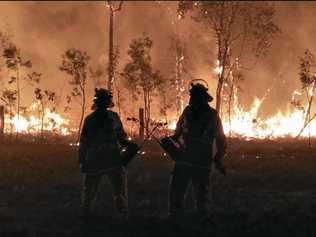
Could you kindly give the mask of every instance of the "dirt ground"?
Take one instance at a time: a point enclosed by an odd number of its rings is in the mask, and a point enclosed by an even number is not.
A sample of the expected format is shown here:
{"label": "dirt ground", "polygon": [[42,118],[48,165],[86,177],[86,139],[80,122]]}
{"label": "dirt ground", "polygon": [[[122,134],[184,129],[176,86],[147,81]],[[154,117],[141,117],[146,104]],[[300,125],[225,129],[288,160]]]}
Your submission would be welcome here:
{"label": "dirt ground", "polygon": [[307,141],[284,140],[280,141],[249,141],[236,139],[229,141],[229,151],[225,161],[228,171],[228,176],[224,177],[215,170],[210,175],[211,185],[212,220],[205,226],[198,225],[193,210],[192,190],[189,189],[186,201],[188,210],[179,226],[172,226],[164,221],[167,211],[169,174],[173,165],[156,144],[150,144],[145,148],[146,154],[138,157],[128,168],[129,186],[129,202],[132,222],[128,225],[116,222],[110,188],[106,178],[99,188],[98,198],[94,201],[94,211],[100,217],[93,222],[84,226],[79,216],[80,192],[81,179],[77,159],[77,148],[67,145],[7,144],[0,144],[0,236],[59,236],[205,236],[277,236],[316,236],[316,141],[312,141],[313,148],[308,148]]}

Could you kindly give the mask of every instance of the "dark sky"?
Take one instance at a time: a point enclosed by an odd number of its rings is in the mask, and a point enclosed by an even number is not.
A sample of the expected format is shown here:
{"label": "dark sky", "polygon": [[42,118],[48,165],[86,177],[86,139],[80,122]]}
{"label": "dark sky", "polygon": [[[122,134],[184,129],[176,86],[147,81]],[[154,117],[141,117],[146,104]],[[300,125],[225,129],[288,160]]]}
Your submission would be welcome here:
{"label": "dark sky", "polygon": [[[108,39],[107,35],[108,27],[108,10],[103,2],[0,2],[0,29],[9,29],[13,36],[13,41],[20,47],[24,57],[32,60],[34,70],[43,72],[43,79],[42,86],[48,88],[56,90],[60,96],[66,96],[68,88],[66,80],[67,76],[58,70],[61,59],[61,54],[70,47],[86,50],[91,57],[91,63],[102,65],[106,63],[107,59]],[[243,91],[240,95],[240,101],[246,106],[250,105],[255,96],[262,97],[271,86],[273,86],[262,108],[261,115],[268,115],[276,113],[278,109],[285,111],[289,105],[289,100],[294,89],[299,89],[298,74],[298,57],[308,48],[315,52],[316,26],[316,2],[275,2],[277,12],[275,19],[282,31],[282,35],[274,41],[270,55],[260,61],[252,71],[248,72],[242,85]],[[128,45],[130,41],[145,32],[154,40],[152,56],[155,67],[163,72],[168,77],[174,67],[170,50],[170,37],[174,31],[174,26],[170,23],[178,2],[161,2],[145,1],[143,2],[124,2],[122,10],[115,17],[115,44],[119,44],[121,51],[121,66],[126,62]],[[183,38],[189,42],[188,47],[189,54],[194,66],[191,72],[193,76],[208,79],[211,91],[214,95],[216,83],[215,76],[213,69],[216,59],[215,51],[216,47],[210,33],[187,17],[180,26],[180,31]],[[26,88],[24,92],[24,104],[31,103],[32,88]],[[93,93],[93,85],[92,82],[89,86],[89,92]],[[5,82],[5,74],[1,79]]]}

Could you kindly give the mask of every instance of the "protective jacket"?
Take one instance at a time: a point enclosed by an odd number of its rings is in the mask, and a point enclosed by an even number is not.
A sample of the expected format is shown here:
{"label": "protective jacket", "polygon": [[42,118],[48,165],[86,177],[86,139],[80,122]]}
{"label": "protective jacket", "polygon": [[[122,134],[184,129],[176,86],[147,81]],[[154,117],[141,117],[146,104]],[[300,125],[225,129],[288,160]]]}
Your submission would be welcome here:
{"label": "protective jacket", "polygon": [[182,159],[178,163],[185,163],[194,165],[200,167],[209,168],[212,160],[213,150],[213,143],[216,138],[216,143],[217,153],[218,157],[223,156],[225,152],[226,148],[226,138],[223,130],[222,123],[217,111],[209,106],[210,105],[206,104],[197,109],[190,105],[185,108],[177,123],[174,138],[178,140],[182,145],[184,152]]}
{"label": "protective jacket", "polygon": [[79,153],[79,162],[81,165],[83,173],[101,173],[112,167],[116,167],[121,166],[120,156],[121,146],[126,144],[126,133],[125,133],[120,119],[117,113],[104,109],[98,109],[86,117],[82,130],[80,138]]}

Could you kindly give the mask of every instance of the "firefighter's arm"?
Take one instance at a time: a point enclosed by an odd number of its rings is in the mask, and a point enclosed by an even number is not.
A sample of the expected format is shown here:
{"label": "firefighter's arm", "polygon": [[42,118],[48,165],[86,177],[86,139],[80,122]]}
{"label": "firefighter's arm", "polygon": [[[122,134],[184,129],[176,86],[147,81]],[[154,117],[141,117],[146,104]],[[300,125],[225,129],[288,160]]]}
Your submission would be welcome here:
{"label": "firefighter's arm", "polygon": [[82,164],[84,163],[86,155],[87,150],[88,136],[88,123],[87,119],[85,119],[82,130],[80,135],[79,150],[79,163]]}

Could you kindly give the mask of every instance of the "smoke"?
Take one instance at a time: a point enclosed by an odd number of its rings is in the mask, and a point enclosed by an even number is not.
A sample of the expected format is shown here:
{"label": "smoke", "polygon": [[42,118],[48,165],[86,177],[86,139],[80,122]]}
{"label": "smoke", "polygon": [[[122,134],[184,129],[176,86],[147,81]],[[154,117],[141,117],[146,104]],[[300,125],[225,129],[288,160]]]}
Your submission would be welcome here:
{"label": "smoke", "polygon": [[[24,57],[32,60],[34,70],[43,73],[43,79],[42,86],[57,91],[63,99],[70,89],[66,80],[68,76],[58,70],[62,53],[67,49],[72,47],[87,51],[91,58],[91,66],[107,64],[108,38],[108,10],[104,2],[41,2],[2,2],[0,10],[0,21],[8,24],[13,34],[13,40],[21,50]],[[276,15],[275,19],[282,31],[281,35],[274,40],[270,53],[267,57],[260,60],[253,70],[245,72],[245,81],[241,84],[242,90],[239,94],[241,103],[245,106],[250,106],[255,96],[262,97],[270,90],[260,112],[264,116],[276,113],[278,109],[283,110],[288,110],[292,92],[300,87],[298,76],[298,57],[303,54],[305,47],[316,53],[315,37],[316,33],[315,23],[316,3],[310,2],[276,2]],[[128,59],[127,54],[128,46],[131,40],[140,36],[145,32],[153,39],[154,43],[152,51],[152,56],[154,67],[161,70],[166,77],[171,77],[174,70],[174,53],[170,48],[170,39],[175,31],[175,27],[172,23],[173,15],[177,7],[177,2],[137,1],[124,1],[122,10],[115,14],[114,43],[120,47],[120,68]],[[204,78],[208,81],[211,93],[215,94],[216,81],[213,69],[216,62],[216,47],[211,33],[188,17],[179,24],[179,33],[187,43],[187,50],[191,69],[190,74],[185,74],[187,81],[191,77]],[[33,97],[32,89],[26,89],[24,93],[26,103],[30,103]],[[90,99],[93,92],[92,85],[90,86]],[[76,117],[76,109],[70,114]],[[106,76],[103,81],[105,86]]]}
{"label": "smoke", "polygon": [[282,34],[274,40],[270,53],[267,57],[262,59],[254,69],[246,74],[246,80],[243,85],[244,91],[241,96],[242,102],[249,105],[252,100],[248,97],[262,97],[266,92],[269,87],[271,89],[266,99],[261,108],[260,113],[261,116],[268,116],[274,114],[279,110],[287,112],[291,108],[290,101],[293,91],[301,87],[298,76],[299,62],[299,57],[303,55],[305,49],[309,48],[316,53],[316,49],[314,41],[316,30],[314,26],[314,22],[316,10],[316,4],[312,2],[276,2],[276,12],[275,21],[282,30]]}

